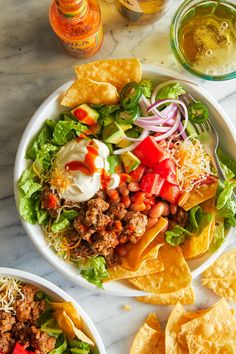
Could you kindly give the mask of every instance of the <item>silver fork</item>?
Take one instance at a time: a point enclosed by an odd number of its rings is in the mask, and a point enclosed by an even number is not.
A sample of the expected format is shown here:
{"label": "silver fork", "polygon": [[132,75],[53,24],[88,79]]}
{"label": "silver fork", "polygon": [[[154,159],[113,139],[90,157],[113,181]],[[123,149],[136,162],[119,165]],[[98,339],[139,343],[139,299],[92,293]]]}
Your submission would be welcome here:
{"label": "silver fork", "polygon": [[[226,178],[221,167],[220,162],[217,155],[217,150],[219,142],[219,138],[217,132],[212,124],[209,119],[207,121],[201,124],[195,124],[191,122],[198,135],[198,138],[201,143],[204,147],[206,151],[210,156],[213,164],[217,171],[219,177],[222,181],[226,180]],[[190,103],[197,101],[189,94],[185,94],[181,96],[181,100],[186,104],[187,107]]]}

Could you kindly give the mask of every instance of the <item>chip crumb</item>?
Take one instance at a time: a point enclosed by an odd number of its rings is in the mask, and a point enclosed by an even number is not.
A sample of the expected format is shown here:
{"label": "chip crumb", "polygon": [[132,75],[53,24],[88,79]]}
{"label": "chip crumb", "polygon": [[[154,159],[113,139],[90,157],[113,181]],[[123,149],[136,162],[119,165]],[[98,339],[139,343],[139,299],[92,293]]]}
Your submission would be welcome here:
{"label": "chip crumb", "polygon": [[132,310],[132,307],[129,305],[127,304],[123,306],[122,309],[127,312]]}

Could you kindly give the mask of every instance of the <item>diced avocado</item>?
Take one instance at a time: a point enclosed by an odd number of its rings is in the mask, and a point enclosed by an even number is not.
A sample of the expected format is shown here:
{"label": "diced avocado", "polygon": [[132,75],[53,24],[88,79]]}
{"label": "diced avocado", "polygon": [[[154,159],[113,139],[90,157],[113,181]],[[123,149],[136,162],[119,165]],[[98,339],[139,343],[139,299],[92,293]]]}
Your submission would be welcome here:
{"label": "diced avocado", "polygon": [[117,147],[122,148],[124,148],[132,144],[132,142],[127,140],[128,139],[122,139],[117,145]]}
{"label": "diced avocado", "polygon": [[124,137],[125,136],[124,132],[120,126],[114,121],[110,123],[110,124],[103,128],[103,139],[107,142],[114,144],[118,144]]}
{"label": "diced avocado", "polygon": [[197,135],[196,131],[194,127],[190,121],[188,121],[186,128],[186,133],[189,137],[190,136],[196,137]]}
{"label": "diced avocado", "polygon": [[97,111],[90,107],[86,104],[83,104],[79,106],[71,111],[71,112],[79,121],[88,125],[95,125],[99,117],[99,113]]}
{"label": "diced avocado", "polygon": [[126,152],[121,155],[125,170],[128,173],[132,171],[136,168],[138,167],[141,162],[132,152]]}
{"label": "diced avocado", "polygon": [[126,131],[126,136],[130,137],[131,138],[138,138],[140,134],[141,133],[137,133],[139,132],[134,128],[132,129],[130,129]]}
{"label": "diced avocado", "polygon": [[121,130],[126,131],[132,128],[132,125],[124,122],[125,123],[119,123],[119,126],[123,129]]}

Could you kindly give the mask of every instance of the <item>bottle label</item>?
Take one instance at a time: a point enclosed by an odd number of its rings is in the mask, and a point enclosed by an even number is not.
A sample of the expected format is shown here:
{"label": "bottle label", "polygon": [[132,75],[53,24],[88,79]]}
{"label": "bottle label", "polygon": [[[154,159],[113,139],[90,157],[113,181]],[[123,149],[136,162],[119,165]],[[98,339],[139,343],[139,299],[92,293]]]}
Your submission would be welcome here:
{"label": "bottle label", "polygon": [[100,47],[103,37],[103,33],[102,24],[100,24],[98,31],[91,36],[82,40],[76,40],[72,41],[70,40],[66,40],[61,38],[62,43],[67,51],[72,55],[73,55],[77,57],[85,57],[94,54],[99,47]]}

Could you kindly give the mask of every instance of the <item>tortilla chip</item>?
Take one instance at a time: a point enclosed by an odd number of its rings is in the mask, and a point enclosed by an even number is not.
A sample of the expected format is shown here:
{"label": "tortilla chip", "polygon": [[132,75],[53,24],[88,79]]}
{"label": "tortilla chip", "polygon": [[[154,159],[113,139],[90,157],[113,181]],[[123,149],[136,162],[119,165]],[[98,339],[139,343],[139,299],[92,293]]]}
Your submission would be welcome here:
{"label": "tortilla chip", "polygon": [[213,292],[218,296],[226,298],[229,302],[234,303],[236,302],[236,277],[231,279],[226,277],[224,280],[224,278],[220,279],[212,279],[202,278],[202,285],[214,291]]}
{"label": "tortilla chip", "polygon": [[182,207],[183,209],[187,211],[195,206],[200,204],[215,196],[216,194],[217,187],[218,183],[213,183],[209,184],[206,184],[202,185],[198,188],[193,189],[190,193],[188,192],[184,192],[181,196],[178,202],[178,205]]}
{"label": "tortilla chip", "polygon": [[182,324],[180,332],[178,336],[178,340],[186,347],[188,346],[187,339],[187,335],[191,335],[196,336],[201,335],[202,339],[212,341],[210,342],[217,343],[218,347],[225,345],[232,344],[236,348],[236,321],[232,315],[232,314],[225,299],[221,299],[204,314],[186,323]]}
{"label": "tortilla chip", "polygon": [[144,260],[139,269],[135,270],[128,270],[124,268],[121,266],[115,266],[109,269],[109,278],[104,281],[108,281],[121,279],[125,279],[149,274],[159,272],[164,270],[164,266],[162,262],[159,258],[154,258],[156,259],[148,259]]}
{"label": "tortilla chip", "polygon": [[160,256],[164,265],[164,271],[130,279],[128,279],[129,282],[139,289],[150,292],[158,294],[165,294],[172,293],[189,286],[192,280],[192,276],[188,266],[182,254],[180,247],[174,247],[166,243],[160,250]]}
{"label": "tortilla chip", "polygon": [[166,353],[171,354],[187,354],[188,352],[178,341],[178,333],[180,332],[181,328],[181,327],[187,320],[184,316],[184,309],[182,305],[178,303],[170,315],[166,326],[165,333],[165,341]]}
{"label": "tortilla chip", "polygon": [[183,254],[186,260],[187,259],[191,259],[201,255],[206,252],[209,248],[213,237],[215,225],[215,198],[211,198],[203,203],[201,205],[203,212],[204,212],[212,214],[212,219],[208,225],[204,228],[200,234],[201,235],[192,236],[185,241],[181,246]]}
{"label": "tortilla chip", "polygon": [[186,336],[188,348],[190,354],[223,354],[221,353],[228,354],[234,354],[235,352],[233,347],[230,343],[219,347],[218,343],[214,343],[214,342],[203,339],[200,335],[198,336],[188,335]]}
{"label": "tortilla chip", "polygon": [[106,82],[111,84],[115,86],[120,91],[127,83],[132,82],[140,82],[142,75],[142,68],[139,59],[135,58],[130,58],[128,59],[118,59],[100,60],[76,66],[75,71],[78,79],[84,78],[88,78],[100,82]]}
{"label": "tortilla chip", "polygon": [[145,296],[137,297],[136,300],[140,302],[151,304],[166,305],[174,305],[178,303],[178,302],[182,304],[193,304],[195,301],[194,291],[192,286],[187,286],[187,287],[172,293],[166,294],[154,294],[149,296]]}
{"label": "tortilla chip", "polygon": [[165,335],[162,331],[160,337],[160,338],[157,346],[155,354],[166,354],[165,345]]}
{"label": "tortilla chip", "polygon": [[187,320],[191,320],[195,318],[199,317],[203,315],[210,310],[208,309],[201,309],[203,310],[199,310],[194,312],[185,312],[184,316]]}
{"label": "tortilla chip", "polygon": [[80,80],[76,80],[69,88],[65,94],[61,102],[61,105],[73,108],[83,103],[88,103],[110,105],[119,103],[119,96],[116,87],[108,83],[101,82],[97,82],[86,78],[81,78]]}
{"label": "tortilla chip", "polygon": [[152,314],[149,314],[145,322],[139,330],[134,339],[130,352],[130,354],[142,354],[146,353],[151,354],[163,354],[166,352],[162,350],[163,346],[163,342],[164,334],[161,330],[161,328],[157,317],[155,313],[150,313]]}
{"label": "tortilla chip", "polygon": [[[135,244],[131,244],[127,245],[127,254],[126,256],[122,258],[122,267],[129,270],[136,270],[140,268],[140,266],[144,259],[152,258],[156,258],[157,256],[158,255],[150,257],[149,251],[153,251],[151,250],[157,245],[153,245],[153,247],[149,248],[148,247],[161,231],[166,227],[167,223],[167,222],[164,218],[160,218],[158,222],[155,226],[150,229],[146,231],[139,242]],[[157,250],[162,246],[158,245]]]}
{"label": "tortilla chip", "polygon": [[69,339],[73,339],[76,337],[80,340],[89,344],[90,345],[94,346],[94,342],[83,333],[80,329],[76,328],[72,320],[71,319],[63,309],[59,308],[53,313],[58,325],[62,330],[69,338]]}
{"label": "tortilla chip", "polygon": [[229,278],[231,279],[236,277],[236,249],[232,249],[232,250],[226,252],[222,255],[209,267],[202,273],[202,278],[213,279]]}
{"label": "tortilla chip", "polygon": [[68,302],[59,302],[61,303],[52,302],[51,304],[54,310],[58,310],[59,309],[64,310],[73,322],[76,327],[80,329],[84,329],[83,328],[82,320],[77,310],[73,304],[74,303]]}

